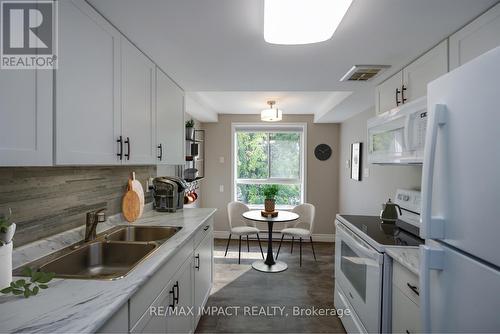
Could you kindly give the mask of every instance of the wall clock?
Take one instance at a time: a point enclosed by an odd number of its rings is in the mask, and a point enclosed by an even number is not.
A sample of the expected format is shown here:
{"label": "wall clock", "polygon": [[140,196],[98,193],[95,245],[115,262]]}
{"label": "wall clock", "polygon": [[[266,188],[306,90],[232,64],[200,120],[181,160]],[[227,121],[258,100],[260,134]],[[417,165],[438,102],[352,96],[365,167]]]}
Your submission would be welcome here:
{"label": "wall clock", "polygon": [[331,147],[329,145],[325,144],[320,144],[318,145],[317,145],[314,151],[314,153],[317,159],[321,161],[323,161],[327,160],[331,157],[332,151]]}

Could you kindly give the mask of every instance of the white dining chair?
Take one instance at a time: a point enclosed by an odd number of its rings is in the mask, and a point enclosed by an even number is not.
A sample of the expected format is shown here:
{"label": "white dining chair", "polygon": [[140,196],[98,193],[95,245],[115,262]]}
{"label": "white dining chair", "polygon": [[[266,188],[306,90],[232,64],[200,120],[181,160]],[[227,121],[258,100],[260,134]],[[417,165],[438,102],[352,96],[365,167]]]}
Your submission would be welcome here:
{"label": "white dining chair", "polygon": [[264,260],[264,256],[261,245],[259,235],[260,230],[255,226],[255,223],[251,223],[247,220],[242,217],[242,214],[250,210],[248,206],[243,203],[239,202],[230,202],[227,206],[229,226],[230,228],[230,233],[226,247],[225,256],[227,255],[229,245],[233,234],[239,236],[238,264],[240,264],[241,258],[241,242],[242,236],[246,236],[247,242],[247,251],[250,252],[249,241],[249,235],[256,234],[259,245],[262,257]]}
{"label": "white dining chair", "polygon": [[[281,238],[276,257],[277,260],[280,251],[281,245],[285,236],[292,236],[291,253],[293,253],[293,244],[296,237],[299,238],[300,256],[300,267],[302,264],[302,239],[309,237],[312,249],[313,255],[316,262],[316,257],[312,237],[312,232],[314,224],[315,214],[315,209],[314,205],[308,203],[304,203],[295,207],[292,211],[299,215],[299,219],[295,222],[294,221],[293,227],[287,227],[281,230],[282,237]],[[309,226],[306,228],[298,227],[300,224]]]}

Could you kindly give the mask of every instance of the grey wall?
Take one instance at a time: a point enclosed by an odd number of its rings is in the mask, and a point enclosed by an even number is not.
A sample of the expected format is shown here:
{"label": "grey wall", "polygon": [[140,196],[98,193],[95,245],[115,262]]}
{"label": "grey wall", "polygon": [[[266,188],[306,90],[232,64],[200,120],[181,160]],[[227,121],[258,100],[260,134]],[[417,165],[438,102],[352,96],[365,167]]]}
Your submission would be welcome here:
{"label": "grey wall", "polygon": [[[307,159],[306,200],[316,206],[316,216],[314,234],[330,234],[334,233],[333,219],[338,211],[338,205],[339,129],[339,124],[313,124],[313,115],[283,115],[283,122],[298,122],[307,123]],[[203,126],[206,132],[206,177],[203,187],[202,206],[217,208],[215,219],[215,231],[228,231],[227,210],[227,204],[232,200],[231,195],[232,182],[231,177],[231,123],[236,122],[247,122],[256,123],[260,122],[260,115],[219,115],[218,123],[204,123]],[[322,143],[329,144],[333,150],[332,157],[326,161],[318,161],[314,156],[314,150],[315,146]],[[219,185],[224,185],[224,193],[219,192]],[[224,157],[224,163],[220,163],[219,157]]]}
{"label": "grey wall", "polygon": [[[339,197],[339,212],[346,214],[359,214],[378,215],[381,208],[381,204],[386,202],[388,198],[393,198],[397,188],[413,189],[420,188],[421,178],[421,167],[417,166],[380,166],[367,163],[367,132],[366,127],[367,120],[375,115],[374,109],[370,109],[353,117],[342,123],[340,127],[340,134],[341,150],[340,154]],[[350,160],[350,145],[355,142],[363,142],[363,156],[362,158],[363,166],[369,168],[369,178],[362,178],[361,182],[350,179],[350,169],[346,168],[346,160]]]}
{"label": "grey wall", "polygon": [[[156,176],[156,166],[142,166],[128,167],[115,166],[111,167],[58,167],[0,168],[0,213],[7,212],[8,208],[12,208],[12,221],[17,224],[17,230],[13,243],[18,246],[85,224],[85,213],[89,211],[103,207],[107,207],[107,214],[112,215],[121,212],[121,199],[126,188],[128,177],[132,171],[136,171],[136,178],[141,181],[144,188],[147,178]],[[151,202],[150,195],[146,195],[146,202]]]}

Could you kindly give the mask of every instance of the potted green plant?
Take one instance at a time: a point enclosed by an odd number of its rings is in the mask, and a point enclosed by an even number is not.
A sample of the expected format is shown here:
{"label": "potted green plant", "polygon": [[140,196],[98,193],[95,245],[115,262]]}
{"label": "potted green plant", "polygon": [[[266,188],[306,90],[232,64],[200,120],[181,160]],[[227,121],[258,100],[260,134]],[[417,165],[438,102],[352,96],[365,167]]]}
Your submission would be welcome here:
{"label": "potted green plant", "polygon": [[12,256],[13,244],[12,240],[16,229],[16,224],[10,222],[10,218],[11,212],[9,208],[9,216],[0,216],[0,289],[10,284],[12,280]]}
{"label": "potted green plant", "polygon": [[266,185],[262,187],[262,192],[264,196],[265,201],[264,203],[265,211],[268,212],[274,212],[275,210],[275,202],[276,204],[275,198],[279,191],[279,189],[278,185]]}
{"label": "potted green plant", "polygon": [[194,140],[194,121],[195,120],[191,119],[187,121],[186,120],[185,125],[186,139],[189,140]]}

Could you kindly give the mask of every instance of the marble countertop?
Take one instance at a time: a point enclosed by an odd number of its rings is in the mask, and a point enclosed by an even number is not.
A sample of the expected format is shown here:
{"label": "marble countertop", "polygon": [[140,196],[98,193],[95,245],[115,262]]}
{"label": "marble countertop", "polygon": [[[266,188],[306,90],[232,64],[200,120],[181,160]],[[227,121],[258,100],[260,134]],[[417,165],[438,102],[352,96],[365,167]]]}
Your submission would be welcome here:
{"label": "marble countertop", "polygon": [[412,272],[417,275],[419,275],[420,262],[419,255],[419,247],[413,247],[389,246],[385,248],[386,253],[393,259],[407,268]]}
{"label": "marble countertop", "polygon": [[[188,241],[195,231],[215,213],[215,209],[201,208],[185,209],[179,213],[161,213],[149,210],[133,225],[182,226],[181,230],[170,239],[159,247],[153,254],[140,264],[125,277],[116,281],[95,280],[55,279],[49,283],[49,289],[43,291],[38,295],[27,299],[17,296],[0,296],[0,332],[61,333],[84,333],[97,331],[144,283]],[[82,227],[15,249],[13,255],[13,266],[17,267],[79,241],[83,238],[84,228]],[[99,232],[120,224],[124,224],[119,217],[115,216],[104,223],[99,224]]]}

